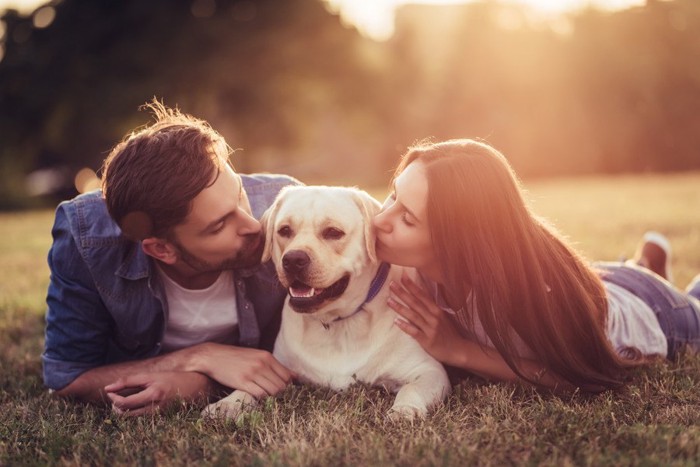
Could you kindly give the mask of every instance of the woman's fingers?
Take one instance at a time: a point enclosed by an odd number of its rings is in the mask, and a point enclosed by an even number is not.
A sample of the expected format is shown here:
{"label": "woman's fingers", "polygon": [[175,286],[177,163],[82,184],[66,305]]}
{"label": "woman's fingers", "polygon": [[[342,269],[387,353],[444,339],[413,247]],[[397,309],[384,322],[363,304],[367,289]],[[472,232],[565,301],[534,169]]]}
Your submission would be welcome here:
{"label": "woman's fingers", "polygon": [[418,339],[420,335],[420,331],[417,327],[410,323],[400,318],[396,318],[393,323],[398,327],[404,332],[414,338]]}
{"label": "woman's fingers", "polygon": [[394,292],[395,287],[396,288],[400,289],[401,287],[392,283],[392,291],[400,301],[391,296],[387,301],[388,306],[394,310],[394,311],[413,325],[420,329],[424,328],[427,324],[426,321],[421,312],[413,308],[409,300],[405,300],[401,291]]}
{"label": "woman's fingers", "polygon": [[405,289],[411,294],[414,300],[418,303],[428,312],[434,315],[442,313],[442,310],[436,305],[434,300],[427,292],[424,288],[420,286],[404,271],[401,278],[401,283]]}

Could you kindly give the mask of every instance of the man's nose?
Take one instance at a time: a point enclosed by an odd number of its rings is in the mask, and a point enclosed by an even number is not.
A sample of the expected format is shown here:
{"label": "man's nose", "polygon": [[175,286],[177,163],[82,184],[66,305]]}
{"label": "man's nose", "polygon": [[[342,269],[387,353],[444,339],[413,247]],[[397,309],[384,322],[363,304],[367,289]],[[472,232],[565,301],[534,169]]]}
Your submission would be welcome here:
{"label": "man's nose", "polygon": [[261,230],[261,226],[260,222],[251,215],[240,209],[240,213],[242,217],[242,221],[238,230],[239,235],[246,235],[259,233]]}

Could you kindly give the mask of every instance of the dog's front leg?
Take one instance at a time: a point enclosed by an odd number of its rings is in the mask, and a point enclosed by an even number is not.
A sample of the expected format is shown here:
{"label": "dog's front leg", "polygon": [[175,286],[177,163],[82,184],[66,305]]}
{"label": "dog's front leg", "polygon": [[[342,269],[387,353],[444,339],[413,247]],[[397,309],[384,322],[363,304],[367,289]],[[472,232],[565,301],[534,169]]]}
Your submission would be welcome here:
{"label": "dog's front leg", "polygon": [[236,390],[228,396],[214,403],[208,405],[202,410],[201,415],[208,418],[223,418],[236,419],[242,413],[257,403],[257,400],[246,391]]}
{"label": "dog's front leg", "polygon": [[424,368],[418,368],[413,374],[413,379],[409,379],[409,382],[402,386],[397,393],[394,404],[389,412],[389,417],[394,420],[401,419],[405,419],[412,420],[416,418],[424,418],[427,414],[429,409],[438,403],[451,392],[451,388],[447,374],[442,366],[437,367],[431,365],[428,369]]}

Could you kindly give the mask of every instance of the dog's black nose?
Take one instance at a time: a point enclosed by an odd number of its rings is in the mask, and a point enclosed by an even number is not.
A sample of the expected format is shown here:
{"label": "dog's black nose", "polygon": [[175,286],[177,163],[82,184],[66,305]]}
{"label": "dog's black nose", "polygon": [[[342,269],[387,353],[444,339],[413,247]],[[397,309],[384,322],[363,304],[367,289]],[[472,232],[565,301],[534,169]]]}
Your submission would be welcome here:
{"label": "dog's black nose", "polygon": [[284,270],[288,273],[293,274],[297,274],[305,269],[309,265],[311,261],[309,255],[303,251],[299,250],[294,250],[285,254],[282,259],[283,265]]}

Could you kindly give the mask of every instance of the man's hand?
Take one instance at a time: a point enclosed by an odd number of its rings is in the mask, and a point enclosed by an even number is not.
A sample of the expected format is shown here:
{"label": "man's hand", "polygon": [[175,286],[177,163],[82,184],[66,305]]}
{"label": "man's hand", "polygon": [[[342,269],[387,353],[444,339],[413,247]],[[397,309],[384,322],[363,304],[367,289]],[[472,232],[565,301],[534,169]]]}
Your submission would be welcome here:
{"label": "man's hand", "polygon": [[202,372],[219,383],[230,388],[242,390],[252,395],[257,399],[276,394],[284,389],[292,380],[294,375],[268,352],[262,350],[211,343],[200,345],[192,370]]}
{"label": "man's hand", "polygon": [[206,397],[206,391],[202,390],[209,384],[207,376],[194,372],[170,371],[130,375],[119,379],[114,383],[107,385],[104,389],[112,404],[112,408],[116,413],[134,416],[153,412],[165,407],[178,400],[186,400],[191,401]]}
{"label": "man's hand", "polygon": [[134,413],[145,413],[166,405],[176,399],[190,400],[205,396],[218,396],[222,386],[243,390],[258,398],[276,394],[285,388],[292,380],[292,373],[278,362],[269,352],[255,349],[210,343],[204,343],[148,359],[131,361],[97,367],[83,373],[67,386],[56,392],[56,396],[67,397],[98,403],[104,402],[106,395],[116,408]]}

